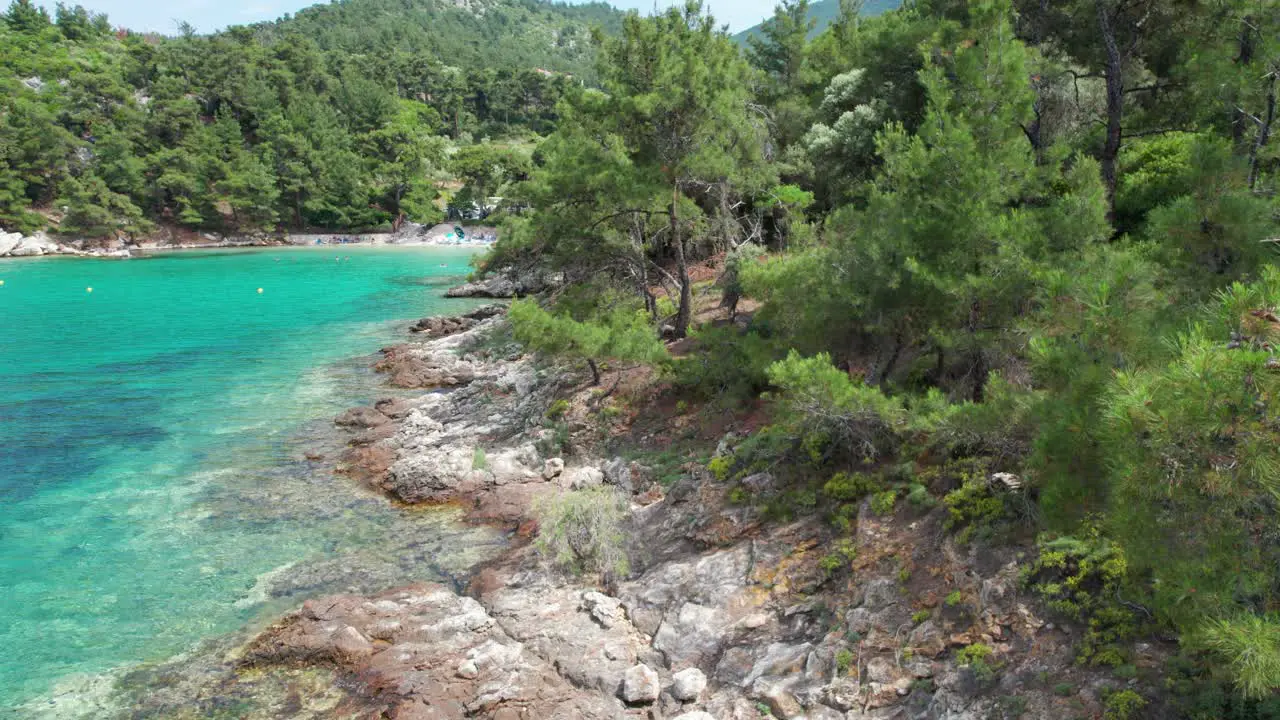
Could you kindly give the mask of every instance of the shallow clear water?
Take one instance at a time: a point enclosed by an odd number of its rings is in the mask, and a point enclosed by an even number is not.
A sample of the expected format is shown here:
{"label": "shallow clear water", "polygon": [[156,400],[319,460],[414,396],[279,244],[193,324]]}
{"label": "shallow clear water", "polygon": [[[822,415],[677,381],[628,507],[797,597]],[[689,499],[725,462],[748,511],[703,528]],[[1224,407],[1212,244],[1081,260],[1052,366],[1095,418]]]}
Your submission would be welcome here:
{"label": "shallow clear water", "polygon": [[405,320],[463,309],[466,303],[441,299],[441,289],[467,271],[468,251],[458,249],[290,249],[191,251],[124,261],[53,259],[0,261],[0,508],[0,709],[28,702],[72,674],[95,673],[184,651],[202,638],[236,630],[308,595],[350,589],[373,589],[461,572],[502,541],[492,531],[461,526],[450,513],[400,510],[303,459],[339,411],[380,392],[364,358],[402,333]]}

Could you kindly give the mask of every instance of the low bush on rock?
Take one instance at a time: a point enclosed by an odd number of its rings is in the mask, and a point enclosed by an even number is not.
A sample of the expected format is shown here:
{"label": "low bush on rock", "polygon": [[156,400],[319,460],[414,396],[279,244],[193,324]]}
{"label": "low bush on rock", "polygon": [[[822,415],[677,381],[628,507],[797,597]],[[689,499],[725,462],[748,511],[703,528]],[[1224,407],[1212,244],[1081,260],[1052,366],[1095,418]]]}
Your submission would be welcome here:
{"label": "low bush on rock", "polygon": [[851,460],[872,460],[895,452],[901,441],[898,433],[905,419],[905,412],[901,402],[888,397],[878,389],[853,382],[848,374],[835,367],[827,354],[806,358],[793,351],[786,359],[773,364],[768,370],[769,381],[779,390],[775,395],[778,407],[776,430],[785,431],[799,441],[812,460],[834,459],[837,454],[848,453]]}
{"label": "low bush on rock", "polygon": [[1041,540],[1037,559],[1023,571],[1023,581],[1053,609],[1074,620],[1085,622],[1089,625],[1077,647],[1077,660],[1082,663],[1119,666],[1126,662],[1118,644],[1137,633],[1138,625],[1134,610],[1120,601],[1122,585],[1127,573],[1127,561],[1121,549],[1095,532],[1083,538],[1065,537]]}
{"label": "low bush on rock", "polygon": [[557,399],[550,405],[545,413],[545,419],[552,421],[558,421],[564,418],[570,408],[569,402],[564,399]]}
{"label": "low bush on rock", "polygon": [[623,526],[628,510],[626,499],[612,487],[604,486],[569,492],[545,500],[535,505],[534,512],[539,524],[539,533],[534,547],[545,560],[565,571],[575,574],[595,573],[605,576],[623,577],[630,572],[630,563],[624,546],[625,538]]}
{"label": "low bush on rock", "polygon": [[944,497],[944,502],[948,510],[946,528],[957,531],[957,538],[962,544],[974,540],[991,541],[1010,529],[1018,513],[1014,504],[1015,496],[1007,490],[989,481],[983,472],[968,471],[961,474],[961,486]]}
{"label": "low bush on rock", "polygon": [[1125,689],[1110,693],[1105,702],[1104,720],[1130,720],[1136,717],[1138,712],[1147,705],[1147,701],[1134,691]]}
{"label": "low bush on rock", "polygon": [[996,681],[1000,664],[994,660],[994,650],[990,646],[980,643],[976,643],[965,647],[956,653],[956,662],[960,667],[969,669],[973,673],[974,679],[979,687],[989,687]]}

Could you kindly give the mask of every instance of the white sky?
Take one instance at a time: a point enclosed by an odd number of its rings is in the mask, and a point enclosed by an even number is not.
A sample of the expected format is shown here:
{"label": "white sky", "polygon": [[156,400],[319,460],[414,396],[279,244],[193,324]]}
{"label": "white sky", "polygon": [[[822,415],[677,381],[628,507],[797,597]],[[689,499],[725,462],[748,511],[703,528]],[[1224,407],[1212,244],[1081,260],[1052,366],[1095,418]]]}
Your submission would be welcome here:
{"label": "white sky", "polygon": [[[210,32],[227,26],[275,19],[285,13],[291,13],[315,3],[305,0],[63,0],[70,5],[80,4],[93,11],[106,13],[113,24],[140,31],[152,31],[170,34],[175,33],[179,21],[189,21],[199,32]],[[756,24],[771,13],[777,0],[708,0],[707,4],[721,25],[727,23],[735,33]],[[652,11],[655,6],[665,8],[684,0],[608,0],[623,9],[638,9],[644,12]],[[36,0],[52,12],[56,0]]]}

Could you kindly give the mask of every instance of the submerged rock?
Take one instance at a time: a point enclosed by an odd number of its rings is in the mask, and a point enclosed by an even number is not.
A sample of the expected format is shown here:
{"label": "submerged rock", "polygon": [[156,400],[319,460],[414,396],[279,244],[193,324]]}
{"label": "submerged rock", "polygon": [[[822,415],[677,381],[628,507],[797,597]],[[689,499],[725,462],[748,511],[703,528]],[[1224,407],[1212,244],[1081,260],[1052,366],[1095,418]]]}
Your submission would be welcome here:
{"label": "submerged rock", "polygon": [[375,428],[389,423],[391,419],[377,409],[365,407],[358,407],[346,411],[337,417],[334,422],[337,426],[352,428]]}
{"label": "submerged rock", "polygon": [[374,406],[377,411],[394,420],[402,420],[408,416],[415,406],[413,402],[402,398],[385,398],[377,401]]}

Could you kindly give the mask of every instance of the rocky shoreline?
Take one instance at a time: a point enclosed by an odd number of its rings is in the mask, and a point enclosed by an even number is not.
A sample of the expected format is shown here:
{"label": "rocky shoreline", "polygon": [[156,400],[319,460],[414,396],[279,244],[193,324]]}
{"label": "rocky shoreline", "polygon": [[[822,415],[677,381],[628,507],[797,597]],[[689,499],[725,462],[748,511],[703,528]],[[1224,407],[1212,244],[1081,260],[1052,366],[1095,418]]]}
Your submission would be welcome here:
{"label": "rocky shoreline", "polygon": [[153,251],[187,249],[208,249],[246,247],[265,247],[281,245],[286,243],[268,238],[256,239],[221,239],[209,238],[207,242],[151,242],[137,243],[118,241],[59,240],[41,232],[29,237],[18,233],[6,233],[0,230],[0,258],[9,257],[13,258],[51,256],[69,256],[114,259],[123,259],[133,257],[135,253]]}
{"label": "rocky shoreline", "polygon": [[[453,231],[454,225],[446,224],[430,227],[410,223],[396,233],[353,233],[349,232],[263,234],[240,236],[226,236],[165,227],[142,239],[59,238],[40,231],[28,237],[20,233],[9,233],[0,228],[0,258],[13,257],[70,256],[115,259],[124,259],[148,252],[193,249],[330,245],[341,239],[343,246],[356,245],[442,246],[487,247],[488,242],[474,242],[449,239],[448,233]],[[480,282],[474,294],[458,294],[450,297],[512,297],[512,294],[486,294],[487,282]],[[497,228],[482,226],[469,228],[469,237],[496,237]],[[498,287],[499,292],[505,290],[506,284]]]}
{"label": "rocky shoreline", "polygon": [[[758,507],[733,502],[729,487],[693,466],[665,487],[644,464],[597,456],[589,427],[571,420],[553,429],[546,412],[556,399],[589,395],[573,372],[538,363],[511,340],[501,307],[488,306],[456,318],[430,318],[415,324],[410,342],[383,350],[376,366],[401,393],[343,413],[334,422],[349,437],[337,467],[353,480],[407,505],[457,505],[474,521],[514,530],[514,541],[498,559],[476,567],[466,588],[427,582],[365,595],[347,594],[311,599],[253,638],[218,650],[224,661],[186,675],[177,704],[134,711],[129,717],[168,717],[237,705],[236,717],[436,719],[440,718],[744,720],[766,717],[818,720],[889,718],[978,720],[1003,714],[1015,696],[1021,717],[1097,716],[1110,685],[1105,674],[1075,664],[1073,647],[1080,629],[1045,621],[1032,600],[1021,593],[1015,554],[957,546],[944,529],[945,508],[908,509],[883,518],[864,503],[841,570],[823,561],[831,530],[813,518],[790,522],[767,521]],[[628,500],[627,544],[633,571],[605,582],[569,576],[547,566],[532,544],[538,500],[578,489],[608,485]],[[990,650],[990,665],[976,666],[957,651],[978,645]],[[766,473],[747,484],[770,493],[772,480]],[[1060,696],[1066,681],[1077,684],[1072,698]],[[732,450],[732,434],[717,452]]]}
{"label": "rocky shoreline", "polygon": [[[1083,711],[1101,711],[1103,685],[1073,664],[1073,629],[1047,623],[1019,592],[1015,558],[957,548],[943,530],[944,511],[883,519],[864,506],[858,522],[852,574],[833,578],[814,551],[827,533],[817,522],[769,523],[755,509],[731,504],[725,487],[697,470],[664,489],[643,465],[591,457],[590,443],[555,444],[543,416],[554,398],[572,394],[578,382],[564,371],[540,365],[504,338],[504,317],[489,306],[459,318],[428,319],[415,326],[419,341],[384,350],[378,366],[395,386],[432,390],[416,398],[389,398],[336,419],[352,436],[339,466],[351,477],[405,504],[459,504],[474,522],[501,523],[527,538],[537,532],[531,511],[540,498],[607,484],[630,499],[629,548],[635,572],[604,587],[547,568],[530,544],[517,542],[504,556],[479,568],[465,593],[437,584],[416,585],[367,596],[341,595],[308,601],[239,650],[241,672],[332,671],[355,718],[660,718],[694,720],[885,718],[985,718],[1001,711],[1006,693],[1017,692],[1027,717],[1060,717],[1064,700],[1029,677],[1077,677],[1084,687],[1073,700]],[[986,645],[1002,660],[996,680],[957,659],[957,648]],[[908,600],[932,597],[927,611]]]}

